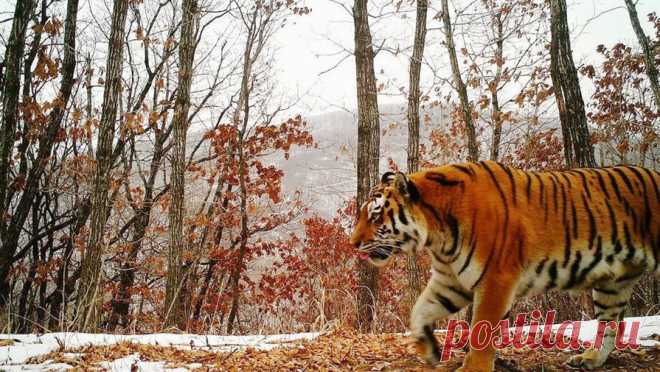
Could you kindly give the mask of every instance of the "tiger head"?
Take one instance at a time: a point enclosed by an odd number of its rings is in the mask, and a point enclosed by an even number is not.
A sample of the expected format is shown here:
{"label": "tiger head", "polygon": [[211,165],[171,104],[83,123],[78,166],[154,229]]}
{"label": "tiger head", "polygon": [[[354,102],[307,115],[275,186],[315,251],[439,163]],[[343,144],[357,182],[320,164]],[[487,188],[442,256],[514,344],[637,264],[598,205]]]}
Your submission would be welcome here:
{"label": "tiger head", "polygon": [[414,184],[407,176],[400,172],[387,172],[382,176],[381,183],[372,189],[367,200],[360,208],[355,229],[351,237],[351,243],[358,249],[360,256],[376,266],[383,266],[389,262],[394,255],[400,253],[415,254],[419,245],[426,241],[427,234],[426,224],[423,215],[416,204],[420,197],[418,190]]}

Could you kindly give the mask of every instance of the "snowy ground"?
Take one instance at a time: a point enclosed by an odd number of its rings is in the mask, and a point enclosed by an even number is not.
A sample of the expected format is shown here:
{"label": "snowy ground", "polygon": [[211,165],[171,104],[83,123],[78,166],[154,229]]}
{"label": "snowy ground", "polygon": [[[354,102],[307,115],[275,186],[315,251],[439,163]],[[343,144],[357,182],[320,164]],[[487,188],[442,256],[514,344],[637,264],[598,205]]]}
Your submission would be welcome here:
{"label": "snowy ground", "polygon": [[[0,335],[0,345],[6,342],[10,346],[0,346],[0,371],[35,370],[42,370],[46,369],[57,370],[66,368],[71,366],[59,364],[44,363],[40,364],[29,364],[29,359],[44,355],[53,351],[75,349],[92,345],[110,345],[125,342],[160,346],[175,347],[188,350],[201,349],[227,353],[238,349],[251,348],[262,350],[268,350],[281,345],[293,342],[312,339],[319,334],[313,333],[288,334],[280,335],[221,336],[209,335],[171,334],[129,335],[69,333],[51,333],[42,335],[30,334],[23,335],[11,334]],[[139,359],[139,354],[129,357],[107,362],[103,367],[109,370],[130,370],[132,365]],[[158,371],[163,370],[162,363],[148,363],[138,363],[139,370],[150,371]]]}
{"label": "snowy ground", "polygon": [[[153,361],[153,356],[144,359],[137,351],[114,359],[110,353],[107,359],[94,358],[93,363],[87,359],[87,364],[76,365],[75,361],[81,359],[85,353],[67,352],[91,346],[116,345],[122,344],[133,345],[148,345],[177,348],[176,352],[206,352],[206,360],[217,352],[217,359],[244,349],[269,350],[280,347],[297,347],[305,341],[315,339],[319,334],[310,333],[264,336],[225,336],[172,334],[124,335],[69,333],[53,333],[40,335],[33,334],[25,335],[0,335],[0,371],[49,370],[59,370],[74,367],[89,368],[90,362],[101,370],[120,371],[136,370],[145,371],[184,370],[204,367],[204,363],[192,362],[188,364],[178,365],[174,368],[166,368],[166,362]],[[643,346],[658,348],[660,332],[660,316],[632,318],[626,318],[628,331],[633,320],[641,322],[637,341]],[[597,321],[582,322],[580,336],[580,340],[593,340],[596,333]],[[60,354],[59,361],[43,360],[43,356],[54,351],[67,351]],[[183,358],[180,360],[196,360]],[[68,359],[69,363],[61,362]]]}

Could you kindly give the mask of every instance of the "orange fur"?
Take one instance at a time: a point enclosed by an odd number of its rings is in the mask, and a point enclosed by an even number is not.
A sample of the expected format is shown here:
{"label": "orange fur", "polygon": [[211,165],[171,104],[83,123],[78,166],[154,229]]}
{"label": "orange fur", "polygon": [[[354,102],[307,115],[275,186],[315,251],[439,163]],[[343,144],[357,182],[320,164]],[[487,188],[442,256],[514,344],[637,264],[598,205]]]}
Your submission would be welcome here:
{"label": "orange fur", "polygon": [[[621,318],[631,288],[644,271],[658,272],[660,249],[660,218],[659,173],[648,169],[624,166],[598,169],[579,169],[557,172],[526,172],[487,161],[438,167],[409,175],[388,173],[362,208],[351,240],[361,251],[368,253],[373,264],[384,264],[399,251],[412,254],[424,247],[431,251],[433,262],[432,278],[415,306],[411,319],[412,335],[422,342],[435,342],[424,335],[424,327],[472,302],[475,306],[473,323],[480,320],[498,321],[508,312],[515,297],[535,294],[554,289],[594,289],[599,319]],[[490,348],[482,351],[471,351],[464,362],[464,370],[493,370],[494,350]],[[573,361],[579,366],[592,369],[605,362],[609,350],[598,353],[584,354]],[[425,351],[427,360],[435,363],[437,358]]]}

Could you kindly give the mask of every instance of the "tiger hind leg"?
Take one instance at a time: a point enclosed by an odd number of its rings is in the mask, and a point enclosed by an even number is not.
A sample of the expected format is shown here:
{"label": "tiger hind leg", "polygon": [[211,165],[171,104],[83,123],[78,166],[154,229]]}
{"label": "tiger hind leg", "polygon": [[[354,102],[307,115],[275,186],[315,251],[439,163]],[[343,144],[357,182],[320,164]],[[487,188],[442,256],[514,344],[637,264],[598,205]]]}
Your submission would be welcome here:
{"label": "tiger hind leg", "polygon": [[471,302],[471,294],[464,292],[451,274],[447,273],[439,272],[434,269],[427,285],[417,300],[412,310],[410,323],[412,336],[416,341],[417,352],[421,354],[425,361],[431,365],[437,365],[440,361],[440,349],[433,333],[434,324],[437,320],[441,320],[452,314],[457,312]]}
{"label": "tiger hind leg", "polygon": [[[632,293],[633,286],[629,285],[624,288],[615,289],[605,288],[597,288],[592,291],[593,295],[594,308],[596,312],[596,316],[600,322],[622,321],[628,301]],[[599,349],[593,346],[582,353],[572,357],[568,360],[568,364],[576,368],[593,369],[601,367],[606,361],[609,355],[613,350],[615,346],[616,329],[612,327],[606,327],[601,346]]]}

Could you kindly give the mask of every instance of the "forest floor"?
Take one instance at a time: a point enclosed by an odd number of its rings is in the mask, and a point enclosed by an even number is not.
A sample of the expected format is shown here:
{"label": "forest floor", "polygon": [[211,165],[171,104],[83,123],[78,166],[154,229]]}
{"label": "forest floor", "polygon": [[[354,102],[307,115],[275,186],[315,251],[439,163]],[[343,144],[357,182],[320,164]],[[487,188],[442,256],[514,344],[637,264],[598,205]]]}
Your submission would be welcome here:
{"label": "forest floor", "polygon": [[[204,336],[163,334],[159,335],[129,336],[105,335],[105,339],[97,342],[99,335],[67,334],[68,339],[30,335],[0,335],[0,371],[49,370],[67,369],[125,371],[202,370],[245,371],[306,371],[327,370],[340,371],[349,370],[372,371],[454,371],[460,364],[465,354],[461,349],[449,360],[432,369],[419,358],[410,338],[402,334],[359,334],[349,329],[338,329],[327,333],[268,336]],[[660,316],[643,318],[639,334],[640,343],[644,346],[636,350],[613,351],[602,371],[660,371]],[[572,352],[556,350],[521,350],[508,348],[500,351],[496,367],[496,371],[562,371],[570,369],[565,363]],[[439,332],[435,335],[441,343],[444,338],[444,332]],[[54,345],[49,344],[52,338],[59,341]]]}

